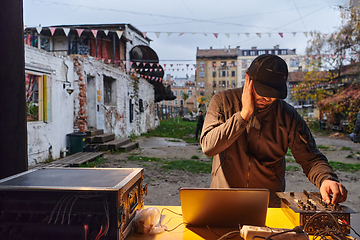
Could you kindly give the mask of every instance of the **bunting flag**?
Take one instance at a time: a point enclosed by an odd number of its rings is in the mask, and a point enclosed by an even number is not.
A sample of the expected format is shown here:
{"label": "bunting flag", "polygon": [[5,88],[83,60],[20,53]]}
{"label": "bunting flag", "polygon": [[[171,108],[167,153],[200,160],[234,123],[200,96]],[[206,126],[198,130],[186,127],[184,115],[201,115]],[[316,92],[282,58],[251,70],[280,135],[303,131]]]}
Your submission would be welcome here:
{"label": "bunting flag", "polygon": [[308,33],[307,32],[303,32],[306,38],[307,36],[308,38]]}
{"label": "bunting flag", "polygon": [[229,38],[230,38],[230,34],[229,33],[225,33],[226,37]]}
{"label": "bunting flag", "polygon": [[146,38],[147,32],[142,32],[144,38]]}
{"label": "bunting flag", "polygon": [[206,33],[202,33],[206,36],[208,35]]}
{"label": "bunting flag", "polygon": [[245,34],[249,39],[249,33],[245,33]]}
{"label": "bunting flag", "polygon": [[348,35],[343,35],[344,40],[346,40],[347,36]]}
{"label": "bunting flag", "polygon": [[173,33],[171,32],[166,33],[168,34],[168,37]]}
{"label": "bunting flag", "polygon": [[77,32],[79,37],[81,37],[81,35],[84,30],[85,29],[76,29]]}
{"label": "bunting flag", "polygon": [[56,27],[49,27],[52,37],[53,36],[56,29]]}
{"label": "bunting flag", "polygon": [[155,32],[156,37],[159,38],[160,36],[160,32]]}
{"label": "bunting flag", "polygon": [[37,33],[40,34],[42,30],[42,26],[40,25],[36,27]]}
{"label": "bunting flag", "polygon": [[92,33],[95,38],[97,37],[98,30],[91,30]]}
{"label": "bunting flag", "polygon": [[297,32],[293,32],[293,37],[295,37],[296,33]]}
{"label": "bunting flag", "polygon": [[68,36],[70,31],[70,28],[63,28],[63,30],[66,36]]}
{"label": "bunting flag", "polygon": [[136,65],[139,66],[140,62],[136,62]]}
{"label": "bunting flag", "polygon": [[119,39],[120,39],[123,33],[123,31],[116,31],[118,38]]}
{"label": "bunting flag", "polygon": [[217,39],[218,37],[218,33],[213,33],[213,34]]}
{"label": "bunting flag", "polygon": [[283,38],[283,33],[279,33],[280,37]]}
{"label": "bunting flag", "polygon": [[271,38],[271,33],[268,33],[269,38]]}
{"label": "bunting flag", "polygon": [[260,39],[261,37],[261,33],[256,33],[256,34]]}
{"label": "bunting flag", "polygon": [[105,35],[108,36],[109,30],[104,30]]}

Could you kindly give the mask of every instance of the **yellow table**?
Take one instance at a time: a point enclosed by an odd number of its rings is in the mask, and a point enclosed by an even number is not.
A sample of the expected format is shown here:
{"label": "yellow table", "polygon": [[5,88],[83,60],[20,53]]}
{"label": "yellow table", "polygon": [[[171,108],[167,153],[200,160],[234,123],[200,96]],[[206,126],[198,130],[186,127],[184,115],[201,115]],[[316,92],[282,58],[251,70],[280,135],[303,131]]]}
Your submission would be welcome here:
{"label": "yellow table", "polygon": [[[170,232],[165,232],[160,234],[154,235],[147,235],[143,234],[131,233],[127,236],[126,240],[143,239],[164,240],[193,239],[217,239],[224,234],[235,230],[239,231],[239,229],[213,228],[210,230],[206,228],[202,228],[186,227],[185,224],[181,224],[183,221],[182,216],[177,215],[167,210],[168,209],[180,214],[181,214],[181,206],[145,206],[145,208],[152,207],[157,207],[161,212],[163,208],[161,224],[166,226],[168,230],[178,227],[176,229]],[[295,227],[288,219],[285,215],[280,208],[269,208],[267,214],[266,222],[266,226],[274,228],[285,228],[290,229]],[[239,239],[238,236],[232,239]],[[181,225],[177,227],[180,223]],[[218,235],[214,234],[217,233]]]}

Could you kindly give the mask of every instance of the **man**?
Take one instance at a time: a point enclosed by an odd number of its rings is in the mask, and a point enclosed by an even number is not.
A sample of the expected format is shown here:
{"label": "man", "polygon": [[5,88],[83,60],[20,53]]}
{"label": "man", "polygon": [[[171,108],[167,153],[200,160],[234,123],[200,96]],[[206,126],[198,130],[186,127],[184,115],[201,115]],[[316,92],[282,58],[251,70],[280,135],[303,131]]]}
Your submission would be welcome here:
{"label": "man", "polygon": [[279,206],[280,201],[275,192],[285,191],[285,155],[289,147],[296,160],[302,167],[304,172],[310,181],[319,188],[323,199],[328,202],[336,203],[345,201],[347,196],[347,190],[338,180],[336,175],[329,164],[325,156],[317,149],[315,141],[306,123],[293,107],[284,101],[287,95],[286,83],[288,75],[288,70],[285,61],[276,55],[264,54],[254,59],[247,72],[244,87],[220,92],[213,97],[210,103],[205,120],[200,142],[204,153],[209,156],[213,156],[211,188],[266,188],[270,190],[270,207]]}
{"label": "man", "polygon": [[198,113],[197,124],[195,136],[197,141],[198,139],[198,133],[201,132],[203,126],[204,120],[204,118],[202,114],[203,112],[200,110]]}
{"label": "man", "polygon": [[355,143],[360,143],[360,134],[359,136],[360,130],[360,112],[358,112],[354,125],[354,128],[353,133],[352,133],[349,135],[351,140]]}

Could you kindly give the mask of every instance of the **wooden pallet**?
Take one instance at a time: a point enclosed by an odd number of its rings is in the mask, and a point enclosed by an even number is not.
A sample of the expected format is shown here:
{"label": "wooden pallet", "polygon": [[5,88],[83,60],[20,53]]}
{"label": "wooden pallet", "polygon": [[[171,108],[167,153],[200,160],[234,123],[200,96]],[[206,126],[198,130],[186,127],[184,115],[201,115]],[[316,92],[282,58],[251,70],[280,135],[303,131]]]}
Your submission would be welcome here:
{"label": "wooden pallet", "polygon": [[101,156],[105,153],[99,152],[79,152],[64,158],[62,158],[46,164],[40,164],[35,167],[75,167],[95,159],[99,156]]}

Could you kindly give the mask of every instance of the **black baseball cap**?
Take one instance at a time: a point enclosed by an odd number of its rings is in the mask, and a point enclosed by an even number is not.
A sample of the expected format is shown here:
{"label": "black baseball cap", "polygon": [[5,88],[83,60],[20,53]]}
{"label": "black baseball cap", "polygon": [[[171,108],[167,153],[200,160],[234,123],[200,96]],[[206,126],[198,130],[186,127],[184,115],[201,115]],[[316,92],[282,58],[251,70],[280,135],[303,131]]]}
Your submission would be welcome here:
{"label": "black baseball cap", "polygon": [[257,94],[264,97],[268,97],[284,99],[287,97],[287,86],[286,84],[288,76],[288,70],[286,62],[283,59],[276,55],[267,54],[263,54],[255,58],[249,67],[247,71],[253,81],[254,87]]}

